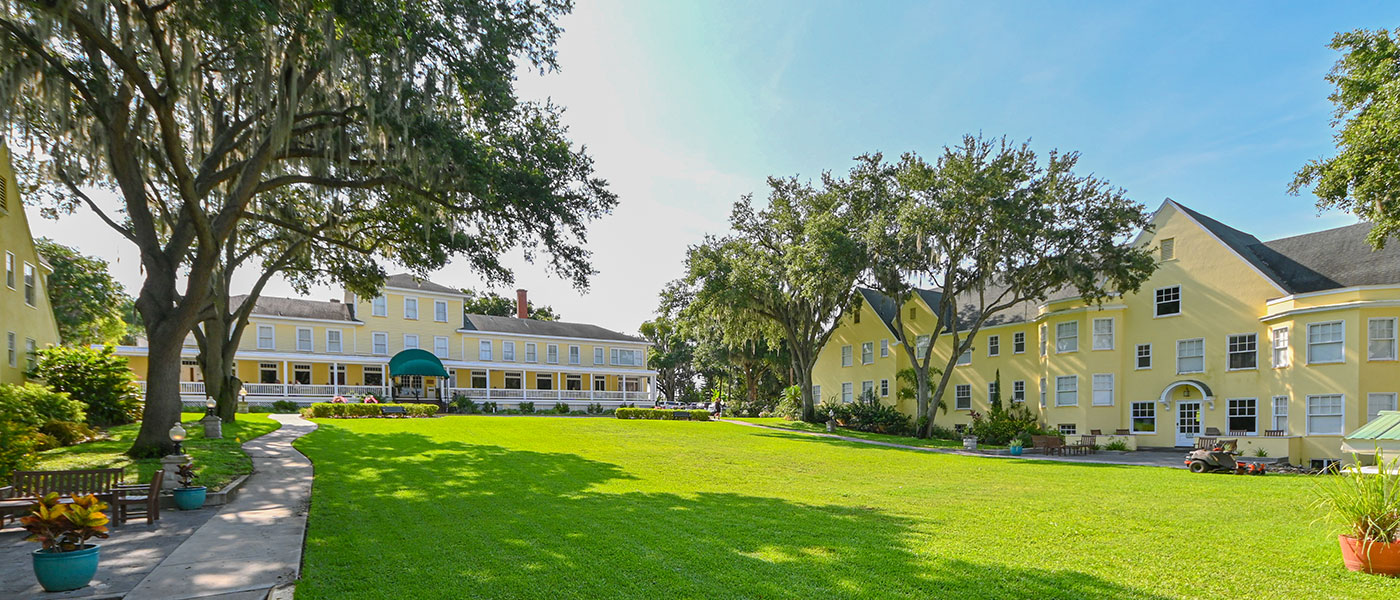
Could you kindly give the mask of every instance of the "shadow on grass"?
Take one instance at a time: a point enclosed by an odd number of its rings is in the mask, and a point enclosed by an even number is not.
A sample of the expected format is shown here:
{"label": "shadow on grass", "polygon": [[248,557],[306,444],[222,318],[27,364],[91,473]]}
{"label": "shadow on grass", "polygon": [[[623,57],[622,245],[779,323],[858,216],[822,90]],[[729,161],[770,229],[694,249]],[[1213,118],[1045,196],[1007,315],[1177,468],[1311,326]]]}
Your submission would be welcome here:
{"label": "shadow on grass", "polygon": [[[295,444],[315,462],[316,470],[300,598],[413,597],[549,598],[1011,598],[1155,598],[1150,594],[1079,572],[1021,568],[943,556],[915,554],[920,536],[909,519],[871,509],[834,505],[806,505],[781,499],[722,493],[678,494],[653,490],[618,466],[566,453],[546,453],[451,441],[439,442],[415,433],[357,433],[341,427],[325,426]],[[963,556],[977,556],[977,548],[967,548]]]}

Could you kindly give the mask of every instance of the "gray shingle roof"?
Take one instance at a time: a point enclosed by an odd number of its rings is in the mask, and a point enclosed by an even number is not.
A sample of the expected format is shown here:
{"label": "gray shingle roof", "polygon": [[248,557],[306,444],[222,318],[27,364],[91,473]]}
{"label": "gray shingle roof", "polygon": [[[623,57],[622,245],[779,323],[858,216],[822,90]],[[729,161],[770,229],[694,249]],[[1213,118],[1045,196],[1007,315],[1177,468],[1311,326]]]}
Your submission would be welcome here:
{"label": "gray shingle roof", "polygon": [[1254,236],[1227,226],[1212,218],[1202,214],[1169,199],[1175,205],[1194,219],[1266,276],[1281,287],[1287,289],[1284,278],[1279,275],[1255,250],[1263,244]]}
{"label": "gray shingle roof", "polygon": [[463,329],[478,331],[511,334],[523,334],[555,337],[596,339],[632,342],[644,342],[641,338],[624,334],[591,324],[525,319],[484,315],[466,314]]}
{"label": "gray shingle roof", "polygon": [[[349,306],[343,303],[332,301],[321,301],[293,298],[259,296],[251,314],[257,315],[355,322]],[[242,305],[247,295],[230,296],[231,306],[235,308]]]}
{"label": "gray shingle roof", "polygon": [[389,287],[405,289],[412,289],[430,292],[451,294],[458,295],[464,295],[462,291],[458,289],[431,282],[432,281],[422,280],[411,274],[404,273],[390,275],[386,278],[385,285]]}

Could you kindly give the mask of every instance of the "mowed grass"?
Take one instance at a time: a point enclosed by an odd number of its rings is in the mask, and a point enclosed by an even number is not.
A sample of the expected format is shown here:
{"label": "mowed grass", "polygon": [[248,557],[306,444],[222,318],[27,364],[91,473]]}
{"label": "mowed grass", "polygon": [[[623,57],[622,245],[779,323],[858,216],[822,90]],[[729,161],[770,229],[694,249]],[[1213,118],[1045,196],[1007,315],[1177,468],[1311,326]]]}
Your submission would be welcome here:
{"label": "mowed grass", "polygon": [[[865,432],[842,428],[838,428],[831,434],[861,439],[919,447],[938,448],[963,448],[962,442],[940,439],[922,439],[910,436],[902,436]],[[825,425],[770,417],[771,418],[727,418],[731,420],[750,423],[764,426],[810,432],[827,433]]]}
{"label": "mowed grass", "polygon": [[456,416],[433,419],[320,420],[321,428],[295,443],[316,465],[299,598],[636,598],[650,600],[679,598],[1400,598],[1400,581],[1348,572],[1342,566],[1334,532],[1314,522],[1314,480],[1305,476],[1194,475],[1179,469],[1074,464],[925,453],[724,423],[506,417]]}
{"label": "mowed grass", "polygon": [[[235,422],[223,424],[222,439],[206,439],[199,421],[204,413],[182,413],[181,421],[188,434],[182,448],[191,457],[199,478],[195,485],[203,485],[212,490],[219,490],[235,478],[252,472],[252,461],[241,448],[241,443],[278,429],[282,425],[263,413],[240,414]],[[152,475],[161,465],[157,458],[133,460],[124,454],[137,436],[140,423],[107,428],[105,439],[67,447],[57,448],[40,453],[36,470],[70,470],[75,469],[124,468],[126,482],[149,482]],[[174,477],[174,473],[168,473],[166,477]]]}

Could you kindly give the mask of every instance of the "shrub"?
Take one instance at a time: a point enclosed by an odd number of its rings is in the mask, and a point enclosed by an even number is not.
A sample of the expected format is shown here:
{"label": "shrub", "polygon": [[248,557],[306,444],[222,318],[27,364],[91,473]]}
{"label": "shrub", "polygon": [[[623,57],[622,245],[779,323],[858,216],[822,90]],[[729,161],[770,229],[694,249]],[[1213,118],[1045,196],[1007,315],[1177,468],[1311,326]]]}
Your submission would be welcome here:
{"label": "shrub", "polygon": [[494,414],[499,412],[498,403],[494,401],[482,402],[482,412],[490,414]]}
{"label": "shrub", "polygon": [[1378,461],[1378,474],[1363,474],[1359,457],[1353,456],[1353,462],[1342,470],[1349,476],[1319,478],[1315,506],[1323,512],[1322,519],[1330,522],[1342,532],[1363,543],[1391,543],[1400,541],[1400,473],[1400,458]]}
{"label": "shrub", "polygon": [[1027,407],[1018,403],[1004,409],[999,404],[993,405],[991,410],[984,414],[975,412],[971,414],[973,421],[968,433],[977,437],[980,444],[1005,445],[1013,439],[1021,439],[1023,434],[1041,435],[1042,431],[1035,417]]}
{"label": "shrub", "polygon": [[534,414],[535,410],[534,403],[532,402],[520,402],[518,406],[519,409],[522,414]]}
{"label": "shrub", "polygon": [[553,409],[555,413],[567,415],[571,412],[570,406],[566,403],[559,402],[555,404]]}
{"label": "shrub", "polygon": [[453,405],[461,412],[469,414],[475,414],[481,411],[477,403],[469,397],[459,395],[454,398]]}
{"label": "shrub", "polygon": [[938,424],[934,424],[931,429],[931,438],[936,439],[940,439],[954,441],[961,441],[962,435],[955,430]]}
{"label": "shrub", "polygon": [[50,421],[85,422],[84,404],[70,397],[67,393],[56,391],[42,385],[27,383],[0,385],[0,421],[18,423],[34,431]]}
{"label": "shrub", "polygon": [[436,414],[439,406],[432,404],[386,404],[342,403],[314,403],[302,414],[315,418],[384,417],[380,407],[397,406],[403,406],[407,417],[429,417]]}
{"label": "shrub", "polygon": [[599,415],[604,414],[605,410],[600,403],[590,403],[586,409],[586,413],[592,415]]}
{"label": "shrub", "polygon": [[1129,451],[1128,443],[1124,440],[1116,439],[1103,446],[1105,450],[1114,451]]}
{"label": "shrub", "polygon": [[862,394],[858,402],[843,406],[845,415],[843,426],[860,431],[898,435],[908,434],[910,427],[910,418],[891,405],[884,405],[874,395],[872,390]]}
{"label": "shrub", "polygon": [[59,446],[72,446],[95,438],[99,435],[90,427],[83,423],[52,420],[39,428],[40,435],[50,436]]}
{"label": "shrub", "polygon": [[640,408],[620,407],[615,412],[616,418],[621,419],[673,420],[709,421],[710,413],[706,410],[699,409],[695,410],[679,410],[648,408]]}
{"label": "shrub", "polygon": [[[84,406],[88,423],[104,426],[135,422],[140,417],[142,396],[125,358],[114,354],[111,346],[98,349],[83,347],[50,347],[38,351],[33,376],[44,380],[54,391],[67,393]],[[71,421],[80,419],[57,419]]]}
{"label": "shrub", "polygon": [[801,418],[802,410],[802,397],[801,390],[799,385],[793,385],[784,389],[775,405],[774,412],[780,416],[791,420],[795,420]]}
{"label": "shrub", "polygon": [[35,461],[36,433],[31,429],[19,423],[0,420],[0,481],[8,481],[10,475],[13,471],[31,468]]}
{"label": "shrub", "polygon": [[299,410],[299,404],[290,400],[279,400],[272,403],[271,406],[272,412],[282,414],[296,414]]}

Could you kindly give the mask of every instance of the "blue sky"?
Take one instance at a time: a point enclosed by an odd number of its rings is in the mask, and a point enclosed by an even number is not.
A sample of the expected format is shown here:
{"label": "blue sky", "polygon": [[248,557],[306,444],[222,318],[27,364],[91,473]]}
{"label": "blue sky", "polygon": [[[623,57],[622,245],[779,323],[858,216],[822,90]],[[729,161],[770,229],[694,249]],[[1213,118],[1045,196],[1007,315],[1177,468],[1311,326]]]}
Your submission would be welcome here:
{"label": "blue sky", "polygon": [[[652,313],[661,284],[682,274],[685,247],[727,229],[728,208],[743,193],[763,194],[766,175],[819,176],[824,169],[844,173],[855,155],[879,150],[890,157],[909,150],[931,155],[968,132],[1030,140],[1036,150],[1076,150],[1082,154],[1080,168],[1106,178],[1152,209],[1167,196],[1265,240],[1350,223],[1344,214],[1318,214],[1311,197],[1285,193],[1293,172],[1308,159],[1332,153],[1330,88],[1323,78],[1337,57],[1326,45],[1337,30],[1400,26],[1400,4],[1372,2],[1329,3],[999,2],[951,3],[871,2],[582,1],[563,22],[558,73],[521,75],[522,95],[564,105],[573,140],[586,145],[622,202],[615,212],[592,227],[589,246],[599,273],[587,295],[517,259],[517,284],[567,318],[631,332]],[[86,251],[122,260],[117,272],[131,289],[138,285],[134,250],[83,232],[98,228],[37,221],[35,233],[78,244]],[[474,287],[478,280],[464,267],[451,266],[434,277],[443,283]]]}

